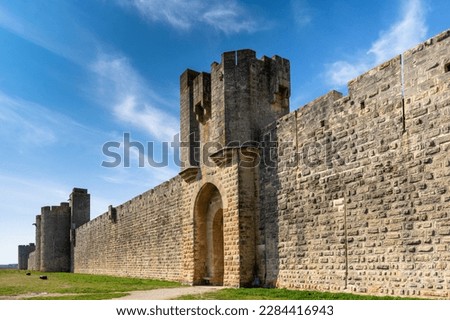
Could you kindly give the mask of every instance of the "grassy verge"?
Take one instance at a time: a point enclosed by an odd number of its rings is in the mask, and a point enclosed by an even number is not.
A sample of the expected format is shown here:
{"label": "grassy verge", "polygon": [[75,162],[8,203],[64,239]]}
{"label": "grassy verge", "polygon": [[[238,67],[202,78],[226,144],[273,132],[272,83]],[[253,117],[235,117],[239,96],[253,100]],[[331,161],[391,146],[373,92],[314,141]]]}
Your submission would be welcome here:
{"label": "grassy verge", "polygon": [[24,299],[25,300],[107,300],[115,298],[119,298],[127,295],[127,293],[97,293],[95,294],[77,294],[73,295],[51,296],[42,296],[32,297]]}
{"label": "grassy verge", "polygon": [[347,293],[335,293],[311,291],[302,291],[282,289],[273,289],[255,288],[247,289],[243,288],[239,289],[233,289],[229,288],[221,290],[197,295],[186,295],[176,299],[179,300],[397,300],[405,298],[393,297],[387,297],[363,295],[359,295]]}
{"label": "grassy verge", "polygon": [[[69,273],[51,273],[31,272],[31,276],[27,276],[25,271],[20,270],[0,270],[0,296],[12,296],[32,294],[38,295],[32,299],[87,299],[91,300],[100,299],[109,299],[114,297],[123,296],[130,291],[155,289],[181,286],[180,283],[148,279],[128,278],[98,275],[77,274]],[[49,280],[43,280],[39,279],[39,275],[46,275]],[[47,298],[38,294],[45,293],[49,295]],[[51,296],[53,294],[61,294],[60,297]]]}

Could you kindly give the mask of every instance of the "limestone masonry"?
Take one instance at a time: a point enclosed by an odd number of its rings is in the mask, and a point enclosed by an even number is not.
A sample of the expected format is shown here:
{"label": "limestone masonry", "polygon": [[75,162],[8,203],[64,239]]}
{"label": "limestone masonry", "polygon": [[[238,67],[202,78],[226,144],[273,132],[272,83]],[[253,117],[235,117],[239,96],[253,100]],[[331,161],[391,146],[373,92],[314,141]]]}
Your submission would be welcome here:
{"label": "limestone masonry", "polygon": [[106,213],[90,221],[89,196],[86,189],[74,189],[69,203],[43,208],[36,220],[36,245],[19,246],[19,268],[46,271],[60,271],[167,279],[195,285],[266,286],[389,295],[450,297],[450,29],[365,73],[348,83],[348,96],[333,91],[294,111],[289,113],[290,79],[289,61],[279,57],[257,59],[254,50],[244,50],[223,53],[220,63],[214,62],[209,73],[187,70],[180,77],[181,151],[182,167],[179,175],[117,207],[110,206]]}

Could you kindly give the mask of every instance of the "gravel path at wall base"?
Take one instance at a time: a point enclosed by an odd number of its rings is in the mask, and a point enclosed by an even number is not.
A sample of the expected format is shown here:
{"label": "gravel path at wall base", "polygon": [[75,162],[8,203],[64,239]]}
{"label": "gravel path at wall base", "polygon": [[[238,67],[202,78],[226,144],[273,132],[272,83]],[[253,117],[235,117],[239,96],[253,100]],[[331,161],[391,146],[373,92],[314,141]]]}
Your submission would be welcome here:
{"label": "gravel path at wall base", "polygon": [[130,294],[124,297],[112,299],[115,300],[166,300],[175,299],[180,296],[192,294],[200,294],[213,291],[219,290],[225,287],[205,286],[193,286],[191,287],[168,288],[166,289],[157,289],[145,291],[136,291],[130,292]]}

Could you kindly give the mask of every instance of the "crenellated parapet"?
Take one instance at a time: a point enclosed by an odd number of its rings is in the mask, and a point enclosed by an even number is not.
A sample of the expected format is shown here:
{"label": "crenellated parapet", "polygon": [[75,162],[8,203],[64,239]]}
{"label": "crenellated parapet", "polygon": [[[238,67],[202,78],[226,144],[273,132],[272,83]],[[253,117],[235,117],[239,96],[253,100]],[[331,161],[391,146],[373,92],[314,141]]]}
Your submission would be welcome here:
{"label": "crenellated parapet", "polygon": [[36,248],[34,243],[30,243],[29,245],[19,245],[18,252],[18,269],[21,270],[28,270],[29,266],[28,261],[30,253],[32,253]]}
{"label": "crenellated parapet", "polygon": [[290,66],[289,61],[278,56],[257,58],[255,51],[247,49],[222,53],[221,63],[213,62],[209,73],[187,70],[182,74],[180,84],[181,110],[181,157],[182,161],[181,174],[186,181],[194,181],[201,166],[207,162],[211,164],[209,157],[224,149],[240,147],[258,142],[261,129],[289,112],[290,82]]}
{"label": "crenellated parapet", "polygon": [[[56,206],[45,206],[41,208],[41,214],[36,216],[36,220],[34,224],[36,228],[36,244],[34,249],[29,251],[26,258],[24,248],[19,247],[19,256],[22,252],[22,260],[27,262],[27,267],[32,270],[47,271],[55,272],[58,271],[70,271],[72,263],[72,246],[74,241],[73,234],[71,231],[90,220],[90,196],[86,189],[74,188],[70,198],[70,202],[63,202]],[[22,266],[26,265],[23,262]]]}

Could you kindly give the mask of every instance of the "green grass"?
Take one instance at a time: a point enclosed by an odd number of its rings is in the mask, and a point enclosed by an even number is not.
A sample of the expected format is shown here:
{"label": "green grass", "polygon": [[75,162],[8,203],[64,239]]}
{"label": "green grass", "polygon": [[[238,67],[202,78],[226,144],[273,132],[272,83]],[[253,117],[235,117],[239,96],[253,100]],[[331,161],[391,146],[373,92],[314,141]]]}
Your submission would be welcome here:
{"label": "green grass", "polygon": [[[147,290],[182,286],[178,283],[158,280],[118,277],[99,275],[76,274],[70,273],[49,273],[35,272],[31,271],[31,275],[27,276],[26,271],[20,270],[0,270],[0,296],[11,296],[38,293],[48,293],[48,297],[43,296],[33,297],[33,299],[87,299],[91,300],[98,299],[109,299],[113,297],[124,296],[128,291]],[[46,275],[49,280],[43,280],[39,279],[39,275]],[[63,296],[57,297],[51,297],[50,294],[64,294]]]}
{"label": "green grass", "polygon": [[[51,273],[31,272],[31,276],[26,276],[26,271],[12,270],[0,270],[0,296],[28,295],[26,299],[53,300],[91,300],[110,299],[124,296],[131,291],[156,289],[160,288],[181,287],[180,283],[157,280],[81,274],[65,273]],[[247,289],[243,288],[237,289],[226,288],[218,291],[195,295],[187,295],[176,299],[185,300],[384,300],[403,299],[396,297],[386,297],[340,293],[289,290],[285,289],[271,289],[255,288]],[[48,280],[40,280],[38,275],[46,275]]]}
{"label": "green grass", "polygon": [[37,297],[27,298],[24,300],[106,300],[110,299],[123,297],[127,295],[127,293],[98,293],[96,294],[78,294],[74,295],[52,296],[43,296]]}
{"label": "green grass", "polygon": [[381,296],[358,295],[347,293],[335,293],[311,291],[304,291],[281,289],[273,289],[255,288],[247,289],[243,288],[237,289],[233,289],[229,288],[213,292],[210,292],[198,295],[186,295],[176,299],[179,300],[394,300],[405,299],[405,298]]}

